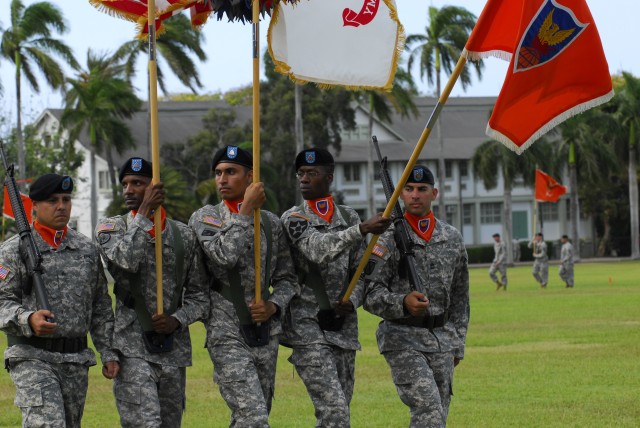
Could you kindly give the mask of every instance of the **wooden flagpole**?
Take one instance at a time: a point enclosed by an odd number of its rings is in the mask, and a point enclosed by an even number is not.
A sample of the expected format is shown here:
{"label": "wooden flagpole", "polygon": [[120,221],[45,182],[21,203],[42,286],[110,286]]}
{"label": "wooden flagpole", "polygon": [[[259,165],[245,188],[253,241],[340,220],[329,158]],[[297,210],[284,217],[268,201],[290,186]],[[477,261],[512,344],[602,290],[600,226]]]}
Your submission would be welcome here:
{"label": "wooden flagpole", "polygon": [[[253,182],[256,183],[260,181],[260,117],[259,110],[260,104],[259,69],[260,65],[259,52],[259,0],[253,0],[252,5],[253,41]],[[261,254],[260,219],[260,208],[254,210],[254,254],[255,276],[255,299],[256,303],[260,303],[262,299],[261,286]]]}

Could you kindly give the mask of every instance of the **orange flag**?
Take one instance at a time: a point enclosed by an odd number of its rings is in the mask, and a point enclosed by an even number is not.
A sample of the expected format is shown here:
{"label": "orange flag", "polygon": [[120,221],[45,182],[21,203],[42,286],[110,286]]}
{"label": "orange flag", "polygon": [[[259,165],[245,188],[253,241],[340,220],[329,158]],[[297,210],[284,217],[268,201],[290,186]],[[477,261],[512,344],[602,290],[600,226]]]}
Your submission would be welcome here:
{"label": "orange flag", "polygon": [[559,183],[552,177],[538,169],[536,169],[535,184],[535,200],[543,202],[557,202],[561,196],[567,192],[567,188]]}
{"label": "orange flag", "polygon": [[[4,189],[3,212],[4,216],[11,219],[15,219],[14,213],[11,205],[7,188],[5,185]],[[32,214],[33,204],[31,199],[26,195],[20,193],[20,194],[27,218],[28,224],[32,224]]]}
{"label": "orange flag", "polygon": [[506,78],[487,127],[487,135],[520,154],[536,140],[561,122],[579,113],[608,101],[613,97],[612,81],[600,39],[594,22],[585,0],[489,0],[486,5],[467,43],[463,54],[472,60],[492,56],[511,60]]}

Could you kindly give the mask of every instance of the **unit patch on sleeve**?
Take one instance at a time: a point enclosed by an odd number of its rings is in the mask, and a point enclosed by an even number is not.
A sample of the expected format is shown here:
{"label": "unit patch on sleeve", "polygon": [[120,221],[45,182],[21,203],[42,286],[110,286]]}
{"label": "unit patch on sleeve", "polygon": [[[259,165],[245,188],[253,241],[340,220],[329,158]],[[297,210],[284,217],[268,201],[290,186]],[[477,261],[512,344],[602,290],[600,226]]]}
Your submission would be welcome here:
{"label": "unit patch on sleeve", "polygon": [[203,223],[217,227],[222,227],[223,223],[222,220],[216,218],[210,215],[208,215],[203,217],[202,221]]}
{"label": "unit patch on sleeve", "polygon": [[5,280],[8,275],[10,272],[7,268],[2,265],[0,265],[0,280]]}

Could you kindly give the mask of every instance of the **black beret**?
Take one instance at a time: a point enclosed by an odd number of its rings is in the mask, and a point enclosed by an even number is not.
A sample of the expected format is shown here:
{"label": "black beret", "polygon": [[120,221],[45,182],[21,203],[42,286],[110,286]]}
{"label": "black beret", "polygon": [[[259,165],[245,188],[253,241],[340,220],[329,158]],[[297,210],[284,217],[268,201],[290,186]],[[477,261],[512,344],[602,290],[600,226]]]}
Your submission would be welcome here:
{"label": "black beret", "polygon": [[430,169],[425,166],[421,165],[415,165],[406,183],[424,183],[432,185],[435,185],[435,181],[434,176]]}
{"label": "black beret", "polygon": [[125,175],[136,175],[148,177],[153,178],[152,164],[144,159],[140,157],[132,157],[125,162],[120,169],[119,176],[119,181],[122,182]]}
{"label": "black beret", "polygon": [[318,165],[327,166],[334,166],[334,158],[328,150],[321,148],[311,148],[302,151],[296,156],[295,163],[295,169],[298,170],[302,166],[314,166]]}
{"label": "black beret", "polygon": [[241,165],[253,170],[253,158],[251,153],[243,149],[236,146],[227,146],[218,150],[215,154],[213,158],[212,166],[212,170],[214,170],[218,163],[232,163]]}
{"label": "black beret", "polygon": [[71,177],[67,176],[63,176],[54,173],[51,173],[40,176],[30,187],[29,194],[30,199],[37,201],[41,201],[45,200],[53,194],[58,193],[71,193],[73,189],[73,181]]}

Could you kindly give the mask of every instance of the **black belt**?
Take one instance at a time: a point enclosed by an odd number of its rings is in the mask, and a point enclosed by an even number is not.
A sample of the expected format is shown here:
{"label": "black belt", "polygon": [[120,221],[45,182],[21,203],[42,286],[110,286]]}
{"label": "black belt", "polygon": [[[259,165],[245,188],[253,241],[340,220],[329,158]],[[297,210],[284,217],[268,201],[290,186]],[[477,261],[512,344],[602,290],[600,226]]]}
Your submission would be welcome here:
{"label": "black belt", "polygon": [[435,328],[443,327],[449,319],[449,315],[447,311],[443,313],[438,315],[433,316],[415,317],[403,318],[399,319],[389,320],[390,322],[398,324],[411,326],[425,328],[431,330]]}
{"label": "black belt", "polygon": [[69,338],[54,338],[30,337],[7,335],[7,340],[8,346],[19,345],[19,344],[28,345],[36,348],[59,353],[77,353],[87,348],[87,337]]}

